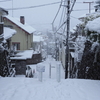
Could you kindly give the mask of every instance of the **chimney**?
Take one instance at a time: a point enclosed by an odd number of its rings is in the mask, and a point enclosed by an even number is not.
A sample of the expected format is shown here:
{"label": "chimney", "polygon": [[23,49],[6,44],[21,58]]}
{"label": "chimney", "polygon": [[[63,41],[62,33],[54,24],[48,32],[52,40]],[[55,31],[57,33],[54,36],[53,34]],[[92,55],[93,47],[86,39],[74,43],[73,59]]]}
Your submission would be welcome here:
{"label": "chimney", "polygon": [[20,22],[23,24],[25,24],[25,20],[24,16],[20,16]]}

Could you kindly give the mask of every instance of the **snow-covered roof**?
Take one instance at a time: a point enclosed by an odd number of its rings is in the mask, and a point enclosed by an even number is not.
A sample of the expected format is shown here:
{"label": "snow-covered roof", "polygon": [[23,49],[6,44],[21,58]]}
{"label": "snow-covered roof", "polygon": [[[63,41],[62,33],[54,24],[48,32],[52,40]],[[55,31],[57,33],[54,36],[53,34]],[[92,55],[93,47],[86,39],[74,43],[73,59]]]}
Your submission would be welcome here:
{"label": "snow-covered roof", "polygon": [[94,12],[94,10],[92,10],[92,13],[84,14],[79,17],[79,20],[81,20],[87,17],[91,16],[95,18],[95,17],[100,15],[100,11]]}
{"label": "snow-covered roof", "polygon": [[8,11],[1,7],[0,8],[0,12],[3,12],[4,16],[6,14],[7,16],[8,12]]}
{"label": "snow-covered roof", "polygon": [[87,14],[84,14],[80,16],[79,19],[81,19],[85,17],[86,17]]}
{"label": "snow-covered roof", "polygon": [[100,3],[100,0],[95,0],[96,3]]}
{"label": "snow-covered roof", "polygon": [[22,60],[31,59],[33,54],[38,54],[40,53],[33,51],[35,50],[24,50],[26,51],[22,51],[18,53],[17,53],[15,57],[10,57],[10,59]]}
{"label": "snow-covered roof", "polygon": [[13,29],[6,27],[4,27],[4,39],[6,39],[11,38],[15,33],[16,35],[16,31]]}
{"label": "snow-covered roof", "polygon": [[26,32],[30,34],[36,31],[35,29],[26,23],[24,24],[20,23],[20,20],[17,18],[16,18],[9,16],[4,16],[4,18],[5,18],[12,22],[16,25],[22,29]]}
{"label": "snow-covered roof", "polygon": [[24,60],[32,58],[33,50],[25,50],[25,51],[17,53],[16,56],[17,57],[11,57],[11,59],[26,59]]}
{"label": "snow-covered roof", "polygon": [[94,31],[100,33],[100,17],[93,20],[94,21],[89,21],[86,26],[86,29],[89,29],[89,31]]}

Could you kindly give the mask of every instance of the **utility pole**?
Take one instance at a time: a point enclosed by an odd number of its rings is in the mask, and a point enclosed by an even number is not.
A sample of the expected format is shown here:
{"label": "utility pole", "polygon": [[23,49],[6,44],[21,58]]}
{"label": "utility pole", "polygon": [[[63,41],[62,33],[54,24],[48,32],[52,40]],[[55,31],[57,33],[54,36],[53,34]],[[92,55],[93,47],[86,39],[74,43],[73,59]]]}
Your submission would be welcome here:
{"label": "utility pole", "polygon": [[89,13],[91,13],[91,4],[94,3],[93,1],[91,2],[82,2],[84,3],[88,3],[89,5]]}
{"label": "utility pole", "polygon": [[68,74],[69,60],[69,45],[68,41],[69,39],[70,25],[70,0],[67,0],[67,23],[66,21],[67,25],[67,31],[66,35],[67,33],[66,40],[66,50],[65,63],[65,79],[68,78]]}
{"label": "utility pole", "polygon": [[67,33],[66,40],[66,49],[65,53],[66,51],[65,60],[65,79],[69,77],[68,73],[69,74],[68,70],[69,72],[70,62],[70,55],[69,44],[69,40],[70,26],[70,15],[72,11],[75,4],[76,0],[73,0],[73,3],[71,9],[70,8],[70,0],[67,0],[67,22],[66,20],[67,26],[67,31],[66,35]]}

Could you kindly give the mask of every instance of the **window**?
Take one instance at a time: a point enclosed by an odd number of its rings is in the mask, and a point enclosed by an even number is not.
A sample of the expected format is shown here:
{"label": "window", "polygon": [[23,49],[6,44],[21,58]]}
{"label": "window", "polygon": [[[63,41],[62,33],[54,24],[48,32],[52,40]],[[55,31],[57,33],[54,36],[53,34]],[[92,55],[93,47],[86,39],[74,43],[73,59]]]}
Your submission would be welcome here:
{"label": "window", "polygon": [[13,49],[14,50],[20,50],[20,43],[18,42],[14,42],[12,43]]}

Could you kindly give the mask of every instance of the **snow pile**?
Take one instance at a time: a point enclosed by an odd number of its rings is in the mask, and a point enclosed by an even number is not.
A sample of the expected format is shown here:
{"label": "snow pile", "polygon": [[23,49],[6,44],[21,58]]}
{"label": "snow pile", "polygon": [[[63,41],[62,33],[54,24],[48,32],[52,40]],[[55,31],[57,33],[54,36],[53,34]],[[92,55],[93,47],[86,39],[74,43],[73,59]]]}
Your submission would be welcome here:
{"label": "snow pile", "polygon": [[92,51],[97,47],[99,46],[99,43],[97,42],[93,42],[91,49]]}
{"label": "snow pile", "polygon": [[26,78],[0,78],[0,100],[99,100],[100,98],[100,81],[86,80],[70,79],[63,80],[59,83],[54,80],[46,80],[41,83],[36,79],[30,78],[32,79]]}
{"label": "snow pile", "polygon": [[26,50],[21,52],[20,52],[16,54],[16,57],[11,57],[11,59],[25,59],[32,58],[33,50]]}
{"label": "snow pile", "polygon": [[[96,80],[92,80],[78,79],[67,79],[65,80],[62,76],[61,80],[62,81],[58,83],[56,80],[56,67],[52,67],[55,66],[56,66],[57,62],[49,56],[47,60],[44,62],[41,63],[45,65],[45,72],[43,72],[43,80],[44,81],[40,82],[37,77],[33,78],[18,77],[10,78],[4,78],[0,77],[0,100],[99,100],[100,98],[100,81]],[[49,66],[51,63],[51,77],[49,80]],[[36,65],[31,65],[29,66],[33,69],[36,68]],[[63,68],[61,67],[62,74],[64,74]],[[37,73],[36,71],[35,73]]]}
{"label": "snow pile", "polygon": [[9,29],[11,28],[4,27],[4,39],[6,39],[11,38],[15,33],[16,35],[16,31],[13,29]]}
{"label": "snow pile", "polygon": [[85,45],[84,44],[86,40],[86,37],[80,36],[79,35],[76,39],[76,43],[75,47],[77,52],[83,52]]}
{"label": "snow pile", "polygon": [[5,49],[2,45],[1,43],[0,45],[0,53],[2,53]]}
{"label": "snow pile", "polygon": [[100,1],[100,0],[97,0],[94,2],[99,3]]}
{"label": "snow pile", "polygon": [[86,29],[89,29],[89,31],[92,31],[100,33],[100,17],[93,20],[94,21],[89,21],[87,25],[86,24]]}

